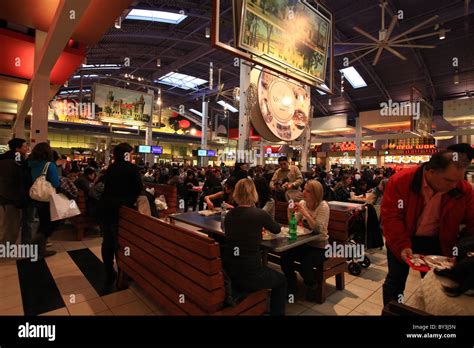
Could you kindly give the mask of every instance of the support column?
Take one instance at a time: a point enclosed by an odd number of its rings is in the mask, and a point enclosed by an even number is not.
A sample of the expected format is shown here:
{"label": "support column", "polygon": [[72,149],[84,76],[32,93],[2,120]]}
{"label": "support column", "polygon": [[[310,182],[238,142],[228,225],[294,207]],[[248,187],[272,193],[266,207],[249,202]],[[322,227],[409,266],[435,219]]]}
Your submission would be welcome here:
{"label": "support column", "polygon": [[362,153],[361,148],[361,138],[362,134],[360,122],[360,118],[356,117],[355,143],[356,147],[355,156],[356,161],[355,162],[355,169],[361,170],[361,157]]}
{"label": "support column", "polygon": [[[152,108],[152,112],[150,116],[150,120],[146,126],[145,135],[145,145],[149,146],[153,145],[153,106]],[[155,155],[151,154],[146,154],[145,157],[145,162],[147,162],[151,165],[153,165]],[[150,94],[154,95],[154,94],[153,90],[148,89],[147,93]],[[151,99],[154,100],[154,97]]]}
{"label": "support column", "polygon": [[264,147],[263,139],[261,138],[259,145],[260,154],[260,158],[259,159],[258,164],[262,166],[264,165],[265,156]]}
{"label": "support column", "polygon": [[30,128],[30,143],[32,147],[39,143],[48,141],[48,116],[49,90],[50,86],[49,81],[49,76],[37,75],[35,80],[33,81],[32,92],[32,112]]}
{"label": "support column", "polygon": [[308,166],[310,149],[311,145],[311,135],[310,131],[311,129],[311,125],[310,125],[305,128],[305,129],[302,135],[302,141],[301,162],[301,171],[305,172],[308,171]]}
{"label": "support column", "polygon": [[[204,96],[203,96],[202,103],[202,127],[201,148],[203,149],[207,149],[207,145],[208,127],[207,129],[208,121],[208,101],[206,101],[206,97]],[[207,167],[208,165],[208,158],[206,157],[200,157],[201,167]]]}
{"label": "support column", "polygon": [[105,157],[104,161],[106,166],[108,166],[110,164],[111,146],[111,137],[107,137],[106,141],[106,145],[104,153],[105,153]]}
{"label": "support column", "polygon": [[[249,88],[250,84],[250,79],[251,69],[250,64],[241,59],[240,62],[240,95],[239,118],[239,131],[238,144],[237,148],[238,150],[237,154],[241,153],[245,153],[244,150],[249,150],[250,146],[250,118],[249,111],[247,103],[247,92]],[[238,163],[239,159],[236,160]]]}
{"label": "support column", "polygon": [[17,101],[17,114],[16,121],[14,124],[12,132],[12,138],[16,137],[19,138],[26,139],[24,119],[20,121],[18,117],[19,112],[20,114],[21,105],[21,101]]}

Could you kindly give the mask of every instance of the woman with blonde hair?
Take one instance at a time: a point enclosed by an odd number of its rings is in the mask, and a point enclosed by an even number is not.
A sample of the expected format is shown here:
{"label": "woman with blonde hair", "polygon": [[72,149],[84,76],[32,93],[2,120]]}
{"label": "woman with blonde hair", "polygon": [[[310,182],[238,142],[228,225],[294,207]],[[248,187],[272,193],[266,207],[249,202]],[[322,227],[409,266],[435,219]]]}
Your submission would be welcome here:
{"label": "woman with blonde hair", "polygon": [[227,213],[225,220],[225,241],[222,254],[224,269],[237,289],[247,292],[253,292],[263,289],[271,289],[270,315],[285,315],[286,283],[284,275],[262,264],[260,245],[262,241],[262,232],[263,228],[275,234],[280,232],[281,226],[266,212],[255,206],[258,201],[258,196],[254,183],[250,178],[239,180],[234,189],[233,197],[238,206]]}
{"label": "woman with blonde hair", "polygon": [[294,208],[289,208],[288,211],[289,220],[294,212],[297,222],[302,222],[305,228],[311,229],[318,237],[317,239],[301,246],[291,249],[281,257],[281,267],[287,279],[289,294],[296,295],[296,284],[295,261],[299,261],[301,265],[301,274],[305,283],[308,288],[307,295],[307,299],[311,301],[315,299],[316,289],[316,281],[313,268],[323,263],[325,259],[325,248],[328,244],[328,227],[330,210],[327,202],[323,200],[324,191],[321,183],[315,180],[311,180],[306,183],[303,193],[304,200],[294,204]]}

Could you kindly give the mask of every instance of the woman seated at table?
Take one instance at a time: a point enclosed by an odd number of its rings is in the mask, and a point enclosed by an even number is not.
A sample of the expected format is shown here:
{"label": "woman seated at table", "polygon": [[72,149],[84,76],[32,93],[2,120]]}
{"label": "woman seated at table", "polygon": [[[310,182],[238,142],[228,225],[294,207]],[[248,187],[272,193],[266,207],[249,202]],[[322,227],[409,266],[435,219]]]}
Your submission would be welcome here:
{"label": "woman seated at table", "polygon": [[351,196],[351,194],[350,196],[352,180],[350,176],[351,175],[345,174],[339,182],[335,185],[334,190],[334,197],[336,201],[347,202],[348,202]]}
{"label": "woman seated at table", "polygon": [[318,238],[316,240],[292,249],[281,256],[281,267],[287,279],[289,294],[296,294],[296,288],[297,280],[295,270],[295,261],[299,261],[301,265],[301,274],[308,288],[307,295],[307,299],[311,301],[315,299],[316,280],[314,276],[313,267],[319,265],[325,261],[325,248],[328,243],[328,227],[330,210],[327,202],[323,200],[323,187],[317,180],[309,180],[305,186],[303,193],[304,200],[294,204],[294,208],[288,208],[288,217],[290,221],[293,212],[298,222],[303,222],[303,225],[318,234]]}
{"label": "woman seated at table", "polygon": [[281,227],[269,214],[255,206],[258,200],[258,195],[254,184],[251,179],[240,179],[234,190],[234,198],[238,206],[227,213],[225,220],[225,242],[222,255],[224,268],[232,281],[232,285],[240,291],[253,292],[263,289],[271,289],[270,315],[284,315],[286,299],[286,282],[283,274],[262,264],[262,260],[260,247],[262,240],[262,229],[264,228],[274,234],[278,234]]}
{"label": "woman seated at table", "polygon": [[204,197],[204,201],[207,205],[208,209],[212,210],[215,207],[214,200],[218,206],[222,202],[226,202],[227,209],[234,208],[235,204],[234,194],[234,189],[238,180],[237,178],[233,177],[229,177],[226,181],[224,185],[224,190]]}

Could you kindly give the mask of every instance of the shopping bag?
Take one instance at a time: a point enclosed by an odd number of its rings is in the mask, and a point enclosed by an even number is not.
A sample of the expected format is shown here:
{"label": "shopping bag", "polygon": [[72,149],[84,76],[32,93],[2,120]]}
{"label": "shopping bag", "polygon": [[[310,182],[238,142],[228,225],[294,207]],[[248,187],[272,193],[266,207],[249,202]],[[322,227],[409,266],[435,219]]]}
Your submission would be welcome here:
{"label": "shopping bag", "polygon": [[35,181],[31,187],[29,192],[30,196],[33,200],[44,202],[48,202],[50,200],[50,196],[56,192],[56,191],[50,182],[46,180],[46,176],[50,163],[49,161],[44,167],[42,172],[38,178]]}
{"label": "shopping bag", "polygon": [[82,214],[79,209],[75,200],[68,199],[64,194],[59,194],[53,193],[50,198],[50,207],[51,221],[61,220],[75,216]]}

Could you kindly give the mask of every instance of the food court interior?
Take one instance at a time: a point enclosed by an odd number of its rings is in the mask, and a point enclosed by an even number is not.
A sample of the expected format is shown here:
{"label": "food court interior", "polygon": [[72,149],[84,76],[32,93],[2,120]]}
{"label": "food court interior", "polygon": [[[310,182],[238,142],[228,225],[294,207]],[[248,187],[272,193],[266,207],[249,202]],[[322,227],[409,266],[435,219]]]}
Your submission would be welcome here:
{"label": "food court interior", "polygon": [[[474,315],[473,276],[474,196],[473,192],[474,112],[474,4],[468,0],[330,0],[172,0],[1,0],[0,13],[0,316],[47,315],[298,315],[377,316],[388,314]],[[454,271],[465,264],[467,276]],[[455,181],[450,189],[440,179]],[[457,247],[464,253],[448,254]],[[409,182],[419,190],[409,190]]]}

